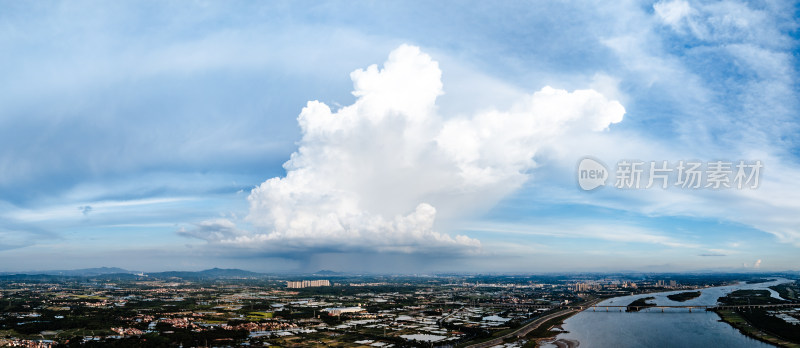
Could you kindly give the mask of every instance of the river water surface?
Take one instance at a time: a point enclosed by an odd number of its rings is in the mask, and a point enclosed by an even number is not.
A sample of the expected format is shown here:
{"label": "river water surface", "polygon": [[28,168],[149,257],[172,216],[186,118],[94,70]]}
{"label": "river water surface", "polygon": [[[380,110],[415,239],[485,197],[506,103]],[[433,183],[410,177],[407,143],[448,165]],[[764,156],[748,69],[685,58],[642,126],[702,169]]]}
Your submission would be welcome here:
{"label": "river water surface", "polygon": [[[740,333],[728,324],[721,322],[717,314],[703,310],[671,309],[645,309],[639,312],[624,312],[624,307],[621,312],[617,309],[586,310],[566,320],[563,327],[568,333],[558,334],[557,339],[578,341],[580,347],[721,347],[729,348],[740,347],[772,347],[772,346],[750,338]],[[696,290],[683,290],[618,297],[606,300],[598,304],[626,306],[636,299],[644,297],[655,297],[655,300],[647,301],[659,305],[716,305],[718,298],[724,296],[733,291],[743,289],[768,289],[773,297],[780,298],[779,294],[767,287],[790,281],[786,279],[777,279],[766,283],[752,284],[741,283],[734,285],[708,288]],[[701,296],[684,302],[678,302],[667,299],[667,295],[686,291],[701,291]],[[551,344],[544,347],[556,347]]]}

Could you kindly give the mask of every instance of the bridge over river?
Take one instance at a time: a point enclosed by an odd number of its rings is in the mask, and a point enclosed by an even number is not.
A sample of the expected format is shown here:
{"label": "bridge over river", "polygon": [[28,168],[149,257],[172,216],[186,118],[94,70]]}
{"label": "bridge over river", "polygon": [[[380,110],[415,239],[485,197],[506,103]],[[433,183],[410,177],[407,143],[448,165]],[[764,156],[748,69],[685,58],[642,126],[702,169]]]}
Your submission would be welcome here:
{"label": "bridge over river", "polygon": [[599,305],[595,304],[589,305],[575,305],[555,304],[551,305],[539,304],[515,303],[479,303],[479,306],[486,307],[500,307],[546,309],[553,309],[557,308],[583,310],[602,311],[621,311],[629,308],[638,311],[645,309],[653,309],[660,310],[676,308],[679,309],[686,309],[690,312],[694,310],[736,309],[765,308],[787,308],[800,307],[800,303],[770,304],[727,305],[723,304],[711,305],[651,305],[639,306],[617,305]]}

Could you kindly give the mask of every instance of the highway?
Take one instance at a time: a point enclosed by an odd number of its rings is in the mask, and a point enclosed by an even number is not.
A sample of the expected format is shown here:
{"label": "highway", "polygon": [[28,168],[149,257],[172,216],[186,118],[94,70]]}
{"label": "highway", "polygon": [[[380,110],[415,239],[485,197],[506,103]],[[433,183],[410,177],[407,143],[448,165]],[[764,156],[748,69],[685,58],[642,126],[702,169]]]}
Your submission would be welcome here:
{"label": "highway", "polygon": [[567,314],[580,311],[590,307],[605,299],[595,299],[584,305],[580,306],[566,308],[539,318],[508,334],[483,342],[467,346],[467,348],[484,348],[493,346],[503,344],[505,339],[513,336],[519,338],[523,337],[532,331],[536,329],[542,324],[551,319]]}

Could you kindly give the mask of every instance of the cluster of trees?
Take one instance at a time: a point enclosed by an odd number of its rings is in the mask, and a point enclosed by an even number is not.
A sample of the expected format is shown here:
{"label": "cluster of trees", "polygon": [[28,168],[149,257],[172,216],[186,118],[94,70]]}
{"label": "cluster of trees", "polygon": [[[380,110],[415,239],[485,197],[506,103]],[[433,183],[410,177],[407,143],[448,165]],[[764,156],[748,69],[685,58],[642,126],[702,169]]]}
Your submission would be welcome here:
{"label": "cluster of trees", "polygon": [[724,297],[719,298],[717,302],[727,305],[746,305],[750,304],[754,305],[767,304],[779,304],[788,302],[779,299],[773,298],[767,290],[736,290]]}
{"label": "cluster of trees", "polygon": [[176,329],[172,329],[174,333],[151,333],[143,335],[139,337],[128,337],[120,339],[108,339],[100,341],[91,341],[83,342],[82,337],[74,337],[56,347],[168,347],[173,347],[177,345],[199,347],[197,346],[234,345],[238,341],[245,340],[248,336],[248,331],[242,331],[215,329],[201,332],[194,332],[190,330]]}
{"label": "cluster of trees", "polygon": [[683,302],[689,300],[699,297],[702,293],[699,291],[696,291],[692,292],[683,292],[675,294],[672,294],[667,296],[670,300],[679,302]]}
{"label": "cluster of trees", "polygon": [[750,323],[757,327],[763,331],[796,343],[800,343],[800,329],[795,325],[788,323],[782,319],[768,314],[765,310],[757,309],[759,310],[741,310],[737,312]]}

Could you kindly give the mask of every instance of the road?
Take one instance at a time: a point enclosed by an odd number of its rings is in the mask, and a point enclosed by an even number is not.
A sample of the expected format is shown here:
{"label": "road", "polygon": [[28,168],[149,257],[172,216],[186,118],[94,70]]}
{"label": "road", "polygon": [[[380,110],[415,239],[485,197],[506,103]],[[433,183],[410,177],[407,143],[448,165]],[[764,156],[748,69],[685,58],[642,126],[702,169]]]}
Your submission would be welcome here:
{"label": "road", "polygon": [[467,346],[467,348],[484,348],[502,344],[504,343],[504,339],[509,338],[513,336],[519,338],[523,337],[532,331],[536,329],[542,324],[551,319],[567,314],[580,311],[586,308],[588,308],[603,300],[604,299],[595,299],[582,306],[582,309],[572,308],[568,308],[549,314],[537,319],[514,331],[500,337],[495,338],[491,340]]}

